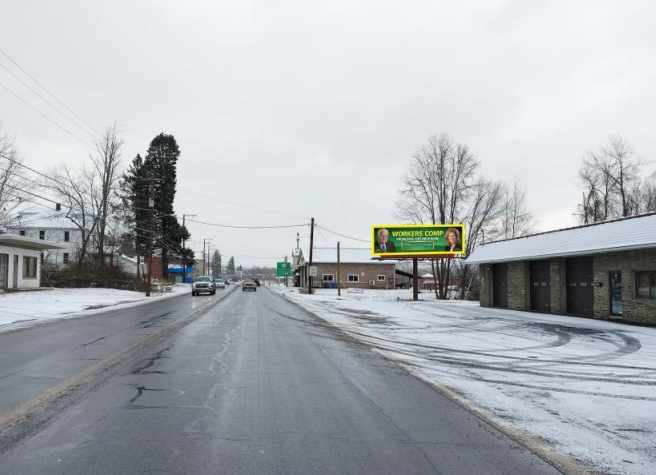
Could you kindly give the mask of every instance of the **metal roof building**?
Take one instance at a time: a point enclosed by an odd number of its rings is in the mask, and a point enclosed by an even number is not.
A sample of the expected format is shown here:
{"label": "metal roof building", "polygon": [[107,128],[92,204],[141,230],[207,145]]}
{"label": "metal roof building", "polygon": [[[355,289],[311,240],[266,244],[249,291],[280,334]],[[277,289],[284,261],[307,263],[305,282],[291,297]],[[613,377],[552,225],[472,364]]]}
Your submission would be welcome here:
{"label": "metal roof building", "polygon": [[481,273],[481,305],[514,309],[622,320],[643,323],[656,324],[656,213],[641,215],[478,245],[465,262],[479,265]]}

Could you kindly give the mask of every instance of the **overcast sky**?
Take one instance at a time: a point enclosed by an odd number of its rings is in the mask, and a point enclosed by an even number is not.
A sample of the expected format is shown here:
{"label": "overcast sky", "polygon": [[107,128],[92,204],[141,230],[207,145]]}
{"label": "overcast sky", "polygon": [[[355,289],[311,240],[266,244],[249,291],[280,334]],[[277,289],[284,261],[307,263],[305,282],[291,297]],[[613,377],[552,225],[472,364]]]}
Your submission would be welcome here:
{"label": "overcast sky", "polygon": [[[454,140],[468,144],[481,163],[481,172],[490,179],[511,181],[515,176],[527,187],[528,205],[545,231],[577,224],[572,215],[581,197],[576,175],[584,153],[607,142],[609,134],[621,134],[646,161],[656,159],[656,2],[646,1],[439,1],[333,0],[77,1],[26,0],[3,3],[1,8],[0,49],[97,131],[117,121],[121,124],[126,165],[161,132],[174,135],[181,150],[175,211],[179,214],[196,214],[195,221],[232,226],[280,226],[307,224],[298,228],[238,230],[188,222],[194,249],[200,251],[206,238],[227,258],[234,255],[237,265],[273,265],[291,252],[300,231],[302,247],[308,249],[310,216],[327,229],[353,238],[368,239],[371,224],[399,222],[393,215],[402,179],[414,152],[433,134],[448,132]],[[40,171],[60,162],[78,166],[87,161],[92,137],[63,117],[4,69],[8,68],[45,96],[6,56],[0,53],[0,115],[2,130],[16,135],[16,144],[27,165]],[[315,236],[316,246],[367,246],[321,229]],[[12,94],[16,94],[62,127],[56,126]]]}

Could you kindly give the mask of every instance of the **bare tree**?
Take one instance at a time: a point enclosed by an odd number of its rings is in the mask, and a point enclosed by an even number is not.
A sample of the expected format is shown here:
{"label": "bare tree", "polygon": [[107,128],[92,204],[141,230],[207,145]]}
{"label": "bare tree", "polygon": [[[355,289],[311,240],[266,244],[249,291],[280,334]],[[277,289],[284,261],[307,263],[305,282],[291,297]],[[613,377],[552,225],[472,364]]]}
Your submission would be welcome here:
{"label": "bare tree", "polygon": [[121,151],[124,141],[118,138],[117,122],[111,126],[107,127],[103,134],[102,139],[96,142],[96,152],[90,155],[93,171],[94,190],[97,192],[92,196],[93,204],[96,214],[97,223],[96,227],[97,233],[96,238],[97,250],[100,266],[104,265],[104,256],[110,217],[118,205],[118,197],[116,191],[121,175],[119,169],[121,162]]}
{"label": "bare tree", "polygon": [[526,190],[525,186],[521,184],[518,178],[514,178],[512,182],[503,186],[499,221],[498,238],[503,239],[507,239],[521,236],[525,236],[534,232],[537,222],[535,218],[528,209],[526,202]]}
{"label": "bare tree", "polygon": [[640,170],[644,163],[636,155],[632,147],[619,135],[614,135],[609,137],[608,145],[601,146],[597,152],[588,152],[582,161],[582,165],[579,171],[579,178],[584,191],[582,202],[579,206],[579,213],[580,221],[585,224],[631,215],[639,212],[641,201],[640,194]]}
{"label": "bare tree", "polygon": [[28,184],[28,180],[20,175],[22,160],[14,144],[14,137],[8,134],[9,133],[0,133],[0,175],[0,225],[8,224],[12,219],[13,212],[24,202],[30,200],[30,195],[24,191],[30,189],[34,190],[35,184]]}
{"label": "bare tree", "polygon": [[[480,164],[469,149],[467,145],[456,143],[446,134],[431,136],[425,146],[420,147],[414,155],[404,180],[397,206],[396,216],[401,219],[420,224],[445,224],[461,222],[469,223],[468,236],[468,248],[478,240],[472,232],[478,233],[485,220],[481,215],[492,216],[499,201],[499,187],[476,178],[476,172]],[[452,259],[432,259],[433,274],[438,284],[435,289],[436,298],[444,298],[451,273]]]}
{"label": "bare tree", "polygon": [[87,168],[83,168],[78,172],[66,165],[59,165],[46,173],[47,179],[44,183],[45,187],[51,190],[61,201],[66,212],[66,216],[81,232],[81,242],[76,258],[78,266],[82,266],[88,252],[91,240],[95,232],[98,221],[93,198],[96,194],[96,181],[93,172]]}

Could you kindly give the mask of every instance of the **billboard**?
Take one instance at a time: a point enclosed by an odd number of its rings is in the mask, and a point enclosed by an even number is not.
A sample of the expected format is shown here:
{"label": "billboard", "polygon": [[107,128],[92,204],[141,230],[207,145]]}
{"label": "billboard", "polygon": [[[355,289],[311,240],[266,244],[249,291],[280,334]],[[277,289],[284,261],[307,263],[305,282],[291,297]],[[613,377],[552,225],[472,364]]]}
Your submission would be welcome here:
{"label": "billboard", "polygon": [[456,224],[420,225],[408,225],[396,224],[372,226],[372,241],[371,248],[373,256],[398,258],[409,257],[446,257],[463,256],[465,252],[465,224],[460,223]]}

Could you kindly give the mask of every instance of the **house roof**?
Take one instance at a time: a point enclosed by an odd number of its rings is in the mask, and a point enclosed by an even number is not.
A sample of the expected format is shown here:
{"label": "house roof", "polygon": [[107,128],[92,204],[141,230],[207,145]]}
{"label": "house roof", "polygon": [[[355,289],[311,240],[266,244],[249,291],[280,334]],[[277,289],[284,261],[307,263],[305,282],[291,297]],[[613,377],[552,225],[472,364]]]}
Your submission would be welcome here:
{"label": "house roof", "polygon": [[66,212],[44,209],[29,208],[19,212],[18,217],[12,224],[7,226],[7,229],[68,229],[79,229],[66,216]]}
{"label": "house roof", "polygon": [[67,249],[68,247],[61,244],[50,241],[43,240],[10,234],[0,235],[0,245],[3,245],[32,250],[63,249]]}
{"label": "house roof", "polygon": [[[395,261],[386,261],[378,259],[373,259],[372,257],[370,248],[340,248],[340,263],[345,264],[351,264],[355,263],[362,264],[387,265],[395,265]],[[313,265],[316,263],[337,263],[337,248],[314,248],[313,250],[312,261]]]}
{"label": "house roof", "polygon": [[477,245],[471,255],[464,261],[468,264],[474,264],[503,262],[532,259],[544,259],[554,257],[568,257],[598,253],[650,248],[656,248],[656,213],[650,213],[626,218],[548,232],[517,238]]}

